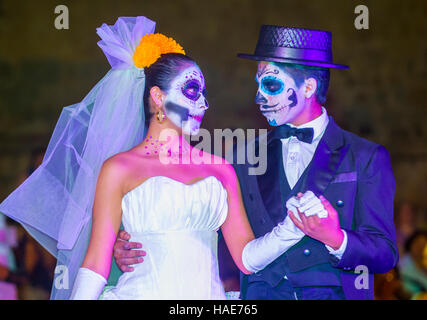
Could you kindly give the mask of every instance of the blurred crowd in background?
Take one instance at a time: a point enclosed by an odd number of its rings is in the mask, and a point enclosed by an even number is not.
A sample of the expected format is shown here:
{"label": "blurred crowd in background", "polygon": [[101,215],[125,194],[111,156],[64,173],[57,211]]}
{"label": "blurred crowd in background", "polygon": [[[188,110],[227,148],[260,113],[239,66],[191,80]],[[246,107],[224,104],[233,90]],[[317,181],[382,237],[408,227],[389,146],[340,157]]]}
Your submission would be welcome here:
{"label": "blurred crowd in background", "polygon": [[[33,239],[20,224],[0,214],[0,300],[44,300],[49,299],[54,276],[54,271],[56,264],[56,259]],[[42,148],[35,148],[29,157],[29,164],[27,169],[17,181],[17,186],[23,182],[42,162],[45,150]]]}
{"label": "blurred crowd in background", "polygon": [[[51,255],[30,236],[21,225],[0,214],[0,300],[42,300],[49,299],[56,262],[55,258]],[[375,274],[375,300],[427,300],[427,230],[418,224],[417,214],[426,214],[416,210],[411,203],[405,202],[395,206],[395,223],[400,260],[397,266],[386,274]],[[232,260],[224,241],[219,241],[219,250],[220,274],[226,291],[239,291],[239,271]],[[38,148],[33,150],[29,158],[28,168],[18,180],[17,185],[23,182],[27,176],[33,172],[42,161],[45,149]]]}

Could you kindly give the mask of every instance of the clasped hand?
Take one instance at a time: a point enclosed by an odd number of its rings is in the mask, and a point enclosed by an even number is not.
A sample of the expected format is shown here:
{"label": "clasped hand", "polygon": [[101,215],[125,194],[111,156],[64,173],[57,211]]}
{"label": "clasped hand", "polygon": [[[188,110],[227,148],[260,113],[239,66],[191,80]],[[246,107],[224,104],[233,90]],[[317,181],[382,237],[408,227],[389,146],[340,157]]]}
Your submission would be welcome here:
{"label": "clasped hand", "polygon": [[290,198],[286,204],[288,210],[288,214],[293,223],[306,235],[321,242],[335,250],[337,250],[341,245],[344,239],[344,234],[340,226],[338,213],[337,212],[327,199],[322,196],[316,197],[312,191],[308,191],[304,193],[300,193],[295,197]]}

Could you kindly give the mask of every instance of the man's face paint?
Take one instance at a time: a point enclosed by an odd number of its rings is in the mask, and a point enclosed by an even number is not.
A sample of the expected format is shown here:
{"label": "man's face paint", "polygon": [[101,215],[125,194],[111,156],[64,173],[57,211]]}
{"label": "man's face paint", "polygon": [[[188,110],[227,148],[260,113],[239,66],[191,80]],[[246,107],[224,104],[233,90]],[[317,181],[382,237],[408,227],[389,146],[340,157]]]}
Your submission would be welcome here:
{"label": "man's face paint", "polygon": [[192,66],[185,69],[172,81],[170,89],[166,95],[165,108],[166,116],[177,126],[182,128],[183,133],[196,135],[200,128],[201,122],[205,112],[208,108],[208,104],[205,97],[206,93],[205,82],[203,75],[197,66]]}
{"label": "man's face paint", "polygon": [[304,101],[303,86],[298,89],[294,81],[294,80],[277,65],[271,62],[259,62],[256,76],[256,80],[258,84],[258,89],[255,101],[255,103],[259,105],[261,113],[266,117],[270,125],[274,126],[278,126],[286,123],[290,123],[301,114],[304,108]]}

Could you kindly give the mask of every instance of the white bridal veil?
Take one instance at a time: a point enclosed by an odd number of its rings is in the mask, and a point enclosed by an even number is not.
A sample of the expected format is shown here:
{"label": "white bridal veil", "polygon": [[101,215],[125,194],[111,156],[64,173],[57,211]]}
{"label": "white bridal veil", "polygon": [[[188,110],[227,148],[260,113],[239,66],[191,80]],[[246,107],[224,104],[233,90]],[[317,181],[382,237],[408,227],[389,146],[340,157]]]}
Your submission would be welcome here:
{"label": "white bridal veil", "polygon": [[58,258],[57,269],[51,299],[67,299],[70,295],[75,276],[83,260],[89,242],[93,200],[99,171],[104,161],[115,154],[129,149],[141,142],[145,135],[144,120],[143,99],[145,84],[144,70],[136,68],[132,58],[140,39],[146,34],[153,33],[155,28],[155,22],[143,17],[120,17],[113,26],[104,24],[96,30],[101,39],[98,44],[105,54],[112,68],[95,86],[83,100],[79,103],[63,108],[48,146],[43,162],[40,167],[0,204],[0,212],[21,223],[27,231],[51,253]]}

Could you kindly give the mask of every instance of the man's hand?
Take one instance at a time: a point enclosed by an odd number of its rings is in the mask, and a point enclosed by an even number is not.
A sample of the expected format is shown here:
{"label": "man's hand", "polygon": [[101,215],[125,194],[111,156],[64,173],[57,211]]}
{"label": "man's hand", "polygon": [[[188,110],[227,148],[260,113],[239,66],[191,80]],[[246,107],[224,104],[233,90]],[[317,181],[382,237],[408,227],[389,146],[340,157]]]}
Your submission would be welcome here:
{"label": "man's hand", "polygon": [[130,272],[134,270],[134,268],[129,266],[143,262],[144,259],[142,257],[146,255],[146,252],[142,250],[130,250],[133,249],[138,249],[142,248],[142,244],[137,242],[129,242],[130,236],[126,231],[120,230],[116,241],[114,245],[114,258],[116,263],[122,272]]}
{"label": "man's hand", "polygon": [[320,200],[313,192],[309,190],[304,193],[298,193],[296,197],[292,197],[286,202],[286,206],[288,210],[292,211],[293,215],[299,220],[298,210],[304,213],[307,218],[313,215],[317,215],[320,218],[326,218],[328,214]]}
{"label": "man's hand", "polygon": [[329,246],[335,250],[339,249],[344,239],[344,234],[340,226],[338,214],[329,201],[322,196],[319,197],[324,209],[328,212],[328,216],[324,218],[320,218],[316,215],[307,216],[297,208],[298,213],[300,220],[296,217],[291,210],[288,210],[288,214],[295,225],[307,235]]}

